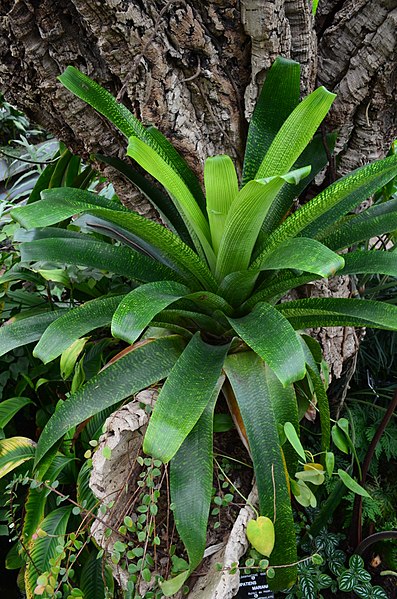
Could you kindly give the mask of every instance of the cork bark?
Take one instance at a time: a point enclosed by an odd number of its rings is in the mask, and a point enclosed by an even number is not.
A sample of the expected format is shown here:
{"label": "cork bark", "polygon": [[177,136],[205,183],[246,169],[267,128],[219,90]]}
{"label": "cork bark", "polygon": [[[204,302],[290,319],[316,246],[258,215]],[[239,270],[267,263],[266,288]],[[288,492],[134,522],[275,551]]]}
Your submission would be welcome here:
{"label": "cork bark", "polygon": [[[247,123],[268,68],[278,54],[300,61],[302,69],[302,96],[321,84],[338,94],[327,121],[327,129],[339,129],[335,177],[385,154],[391,142],[397,137],[396,99],[397,47],[396,40],[397,0],[320,0],[317,15],[313,19],[309,0],[197,0],[2,0],[0,7],[0,87],[7,99],[69,146],[73,151],[86,157],[96,151],[121,157],[125,155],[126,143],[114,128],[60,85],[55,78],[70,64],[80,68],[116,95],[144,122],[156,125],[184,155],[200,176],[205,158],[216,153],[228,153],[241,171]],[[355,343],[346,343],[345,334],[340,331],[327,344],[333,373],[340,376],[343,361],[354,352]],[[146,201],[108,169],[106,173],[111,177],[123,202],[150,217],[156,216]],[[334,283],[325,292],[333,293]]]}

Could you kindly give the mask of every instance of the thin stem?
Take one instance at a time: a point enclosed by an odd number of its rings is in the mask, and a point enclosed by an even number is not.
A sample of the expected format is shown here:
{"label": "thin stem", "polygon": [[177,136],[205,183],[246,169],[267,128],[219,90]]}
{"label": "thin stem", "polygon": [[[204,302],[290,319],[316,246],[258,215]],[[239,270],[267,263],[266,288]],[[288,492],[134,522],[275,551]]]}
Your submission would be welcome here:
{"label": "thin stem", "polygon": [[276,520],[276,489],[274,471],[274,465],[272,462],[271,472],[273,488],[273,506],[274,510],[273,519],[273,524],[275,524]]}
{"label": "thin stem", "polygon": [[249,505],[256,515],[257,519],[259,516],[259,514],[255,507],[251,504],[248,500],[238,489],[227,475],[218,462],[215,457],[214,460],[217,465],[217,466],[223,475],[229,483],[237,493],[244,501],[247,505]]}
{"label": "thin stem", "polygon": [[[375,434],[371,442],[364,460],[362,471],[362,476],[360,482],[361,486],[365,485],[368,472],[376,447],[390,420],[397,406],[397,390],[396,390],[384,416],[381,421]],[[361,547],[362,537],[362,495],[356,495],[354,503],[350,536],[353,546]]]}
{"label": "thin stem", "polygon": [[242,461],[227,455],[221,453],[215,452],[214,451],[214,455],[219,457],[223,457],[231,461],[233,461],[240,464],[244,466],[252,469],[253,468],[252,464],[248,464]]}

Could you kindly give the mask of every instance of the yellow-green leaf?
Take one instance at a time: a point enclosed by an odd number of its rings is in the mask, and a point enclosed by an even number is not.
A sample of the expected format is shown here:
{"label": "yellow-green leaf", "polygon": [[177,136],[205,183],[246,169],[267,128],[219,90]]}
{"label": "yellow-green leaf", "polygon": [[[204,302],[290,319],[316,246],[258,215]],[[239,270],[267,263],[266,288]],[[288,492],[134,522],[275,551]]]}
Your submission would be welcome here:
{"label": "yellow-green leaf", "polygon": [[60,369],[61,375],[64,380],[68,378],[71,374],[73,370],[78,357],[82,351],[89,338],[85,336],[85,338],[78,339],[71,344],[61,355],[60,362]]}
{"label": "yellow-green leaf", "polygon": [[260,553],[266,557],[270,556],[273,550],[275,542],[275,535],[273,522],[267,517],[263,516],[259,516],[256,520],[254,519],[249,521],[247,527],[247,537],[252,546]]}
{"label": "yellow-green leaf", "polygon": [[0,440],[0,478],[1,478],[25,462],[32,459],[34,457],[36,444],[31,439],[24,437],[17,437],[19,436]]}

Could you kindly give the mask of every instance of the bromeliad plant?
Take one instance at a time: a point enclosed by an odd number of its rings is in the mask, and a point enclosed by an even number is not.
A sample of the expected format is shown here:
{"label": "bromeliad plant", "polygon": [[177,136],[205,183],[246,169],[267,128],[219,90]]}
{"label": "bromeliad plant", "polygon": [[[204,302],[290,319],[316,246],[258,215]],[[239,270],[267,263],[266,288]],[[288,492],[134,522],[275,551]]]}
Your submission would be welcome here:
{"label": "bromeliad plant", "polygon": [[[154,127],[145,128],[124,106],[116,102],[108,92],[71,66],[59,79],[70,90],[114,123],[129,141],[127,154],[166,189],[163,193],[130,165],[104,157],[137,184],[161,213],[169,229],[103,197],[77,189],[53,189],[43,192],[41,199],[13,211],[13,217],[29,231],[29,239],[21,245],[22,259],[27,263],[45,260],[56,264],[71,263],[103,269],[131,278],[131,290],[128,294],[100,297],[71,310],[57,308],[3,327],[0,332],[1,351],[39,339],[33,353],[47,363],[95,328],[111,325],[113,335],[131,345],[128,350],[59,406],[41,435],[35,455],[38,464],[73,426],[152,384],[165,380],[150,421],[143,444],[144,452],[170,465],[170,482],[175,521],[189,558],[189,569],[162,585],[165,596],[179,589],[203,557],[212,486],[212,445],[214,408],[221,391],[227,399],[234,421],[251,455],[258,487],[260,514],[274,523],[275,545],[269,559],[277,574],[271,583],[275,589],[291,587],[297,572],[293,564],[296,560],[296,544],[288,478],[297,470],[297,454],[285,439],[284,424],[289,421],[299,434],[298,403],[293,383],[297,383],[315,394],[322,428],[322,451],[328,450],[330,431],[329,409],[318,365],[318,348],[300,333],[308,328],[343,325],[397,329],[397,307],[385,303],[352,299],[316,298],[279,302],[291,288],[335,274],[372,273],[397,274],[396,260],[392,251],[356,251],[341,255],[337,253],[366,239],[397,228],[396,199],[355,214],[349,213],[397,174],[396,155],[363,167],[332,184],[304,206],[291,214],[292,203],[327,161],[321,137],[314,134],[333,102],[334,95],[320,87],[299,103],[299,64],[279,57],[270,70],[250,124],[241,186],[229,156],[209,157],[204,166],[205,197],[196,176],[164,136]],[[114,244],[76,230],[76,225],[118,241]],[[79,213],[73,230],[67,229],[67,220]],[[331,147],[335,137],[327,137]]]}

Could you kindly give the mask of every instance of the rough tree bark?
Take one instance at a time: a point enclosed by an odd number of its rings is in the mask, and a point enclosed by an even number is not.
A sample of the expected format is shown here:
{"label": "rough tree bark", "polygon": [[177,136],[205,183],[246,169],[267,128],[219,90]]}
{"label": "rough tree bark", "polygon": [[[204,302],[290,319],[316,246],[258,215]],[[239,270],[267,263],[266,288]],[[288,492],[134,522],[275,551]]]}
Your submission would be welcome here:
{"label": "rough tree bark", "polygon": [[[125,152],[125,141],[99,116],[63,88],[55,79],[69,63],[79,67],[119,97],[144,122],[155,124],[185,155],[193,168],[200,172],[206,156],[221,152],[231,155],[240,169],[247,123],[266,72],[274,58],[280,54],[298,60],[302,67],[302,94],[307,93],[320,83],[338,94],[326,126],[339,129],[338,156],[338,174],[342,174],[370,160],[384,156],[391,142],[397,135],[395,92],[397,67],[396,47],[397,0],[320,0],[316,20],[312,18],[309,0],[197,0],[2,0],[0,7],[0,86],[8,99],[63,141],[75,152],[87,156],[94,151],[123,156]],[[355,352],[353,331],[330,330],[322,333],[325,352],[336,376],[340,375],[343,361]],[[148,204],[121,181],[116,179],[116,187],[123,201],[140,212],[153,216]],[[324,293],[350,294],[348,281],[336,281]]]}

